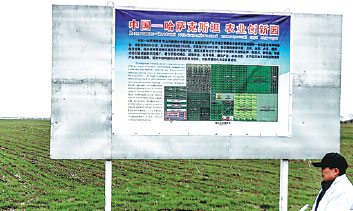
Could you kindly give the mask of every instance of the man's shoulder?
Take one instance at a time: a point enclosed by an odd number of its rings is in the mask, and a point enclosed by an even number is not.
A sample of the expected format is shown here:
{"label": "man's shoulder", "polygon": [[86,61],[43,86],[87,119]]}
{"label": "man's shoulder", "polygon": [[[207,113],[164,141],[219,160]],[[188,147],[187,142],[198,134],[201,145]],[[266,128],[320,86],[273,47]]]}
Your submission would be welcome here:
{"label": "man's shoulder", "polygon": [[345,173],[344,175],[342,175],[338,177],[342,182],[352,185],[351,181],[349,179]]}
{"label": "man's shoulder", "polygon": [[342,175],[336,178],[337,181],[335,186],[337,186],[337,188],[344,190],[348,191],[346,192],[351,192],[353,195],[353,186],[351,182],[345,174],[343,175]]}

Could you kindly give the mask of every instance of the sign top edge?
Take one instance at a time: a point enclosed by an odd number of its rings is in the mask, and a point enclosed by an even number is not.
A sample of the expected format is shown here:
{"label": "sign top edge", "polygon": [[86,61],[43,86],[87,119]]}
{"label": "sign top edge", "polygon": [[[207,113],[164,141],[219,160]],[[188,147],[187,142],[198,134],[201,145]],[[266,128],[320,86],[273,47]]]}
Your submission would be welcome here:
{"label": "sign top edge", "polygon": [[252,11],[248,11],[228,10],[222,10],[202,9],[187,9],[167,8],[148,8],[144,7],[126,6],[114,6],[114,8],[120,10],[137,10],[152,11],[156,11],[175,12],[195,12],[222,13],[227,13],[234,14],[232,13],[241,14],[250,14],[269,15],[283,15],[290,16],[294,13],[290,12],[268,12]]}

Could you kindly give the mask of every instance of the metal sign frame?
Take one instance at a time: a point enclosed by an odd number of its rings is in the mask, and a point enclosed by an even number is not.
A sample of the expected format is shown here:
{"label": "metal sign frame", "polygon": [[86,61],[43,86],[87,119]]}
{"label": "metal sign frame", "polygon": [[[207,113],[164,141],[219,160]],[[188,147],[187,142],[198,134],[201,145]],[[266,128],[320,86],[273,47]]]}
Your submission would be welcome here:
{"label": "metal sign frame", "polygon": [[328,151],[339,151],[340,130],[339,125],[340,85],[342,25],[342,15],[291,14],[291,65],[292,97],[290,106],[292,127],[291,137],[279,136],[262,136],[256,137],[247,135],[241,136],[211,136],[189,135],[175,136],[145,135],[120,135],[112,133],[112,119],[113,113],[112,106],[116,101],[112,88],[115,82],[113,78],[114,66],[114,7],[80,6],[61,6],[53,5],[53,50],[51,142],[51,158],[58,159],[304,159],[319,158]]}

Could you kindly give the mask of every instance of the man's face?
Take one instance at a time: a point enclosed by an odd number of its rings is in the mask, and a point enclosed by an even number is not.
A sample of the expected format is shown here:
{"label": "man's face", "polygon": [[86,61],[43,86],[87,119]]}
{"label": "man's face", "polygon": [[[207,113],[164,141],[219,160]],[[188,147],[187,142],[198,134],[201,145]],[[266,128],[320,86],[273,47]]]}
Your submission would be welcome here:
{"label": "man's face", "polygon": [[329,181],[335,179],[337,176],[338,178],[339,173],[339,169],[335,168],[330,169],[329,167],[325,167],[327,168],[322,168],[321,173],[322,171],[322,175],[323,181]]}

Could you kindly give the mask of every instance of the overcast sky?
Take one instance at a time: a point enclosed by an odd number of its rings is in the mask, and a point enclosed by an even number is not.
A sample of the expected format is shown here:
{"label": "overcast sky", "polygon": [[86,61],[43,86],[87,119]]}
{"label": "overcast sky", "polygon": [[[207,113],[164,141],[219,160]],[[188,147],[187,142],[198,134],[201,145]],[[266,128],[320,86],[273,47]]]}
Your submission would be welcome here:
{"label": "overcast sky", "polygon": [[[23,0],[7,1],[2,2],[0,9],[0,117],[40,117],[49,118],[51,111],[51,33],[52,23],[51,14],[52,4],[75,5],[97,5],[106,6],[109,1],[85,0],[54,0],[50,1],[40,0],[27,1]],[[342,66],[341,115],[347,119],[349,114],[353,114],[353,98],[351,92],[353,88],[353,73],[349,49],[353,46],[352,39],[353,9],[349,1],[338,0],[334,1],[330,0],[311,1],[305,0],[288,1],[278,0],[225,1],[185,0],[172,1],[162,0],[114,0],[115,6],[132,6],[148,8],[198,9],[245,11],[272,12],[283,12],[327,14],[343,14],[343,33]]]}

